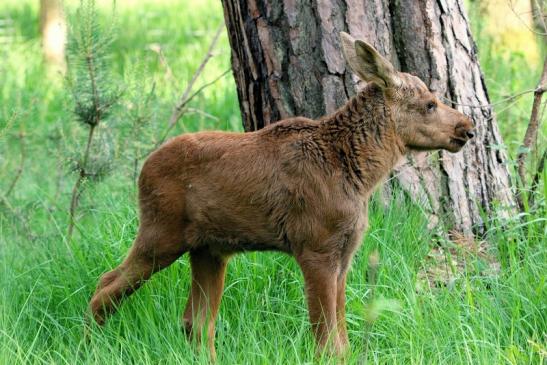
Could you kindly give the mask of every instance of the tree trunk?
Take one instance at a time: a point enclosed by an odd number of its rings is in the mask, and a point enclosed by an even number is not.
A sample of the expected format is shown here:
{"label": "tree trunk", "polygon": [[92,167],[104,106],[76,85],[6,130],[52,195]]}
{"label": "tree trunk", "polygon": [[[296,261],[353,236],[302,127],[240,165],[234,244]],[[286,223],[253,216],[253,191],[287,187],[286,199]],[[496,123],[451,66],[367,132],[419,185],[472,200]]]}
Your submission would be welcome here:
{"label": "tree trunk", "polygon": [[[316,118],[333,111],[354,95],[358,87],[357,80],[346,65],[342,55],[339,32],[345,31],[372,44],[401,70],[419,76],[437,95],[461,104],[488,104],[489,100],[461,0],[416,1],[409,0],[223,0],[224,11],[232,52],[232,63],[245,130],[250,131],[259,129],[278,120],[297,115]],[[514,209],[514,197],[510,187],[510,177],[505,164],[507,160],[491,107],[477,108],[455,105],[456,108],[472,117],[477,126],[477,137],[458,154],[444,152],[412,154],[395,172],[392,180],[428,208],[434,221],[441,221],[446,229],[454,229],[467,235],[484,232],[484,223],[480,212],[490,213],[495,202]]]}
{"label": "tree trunk", "polygon": [[536,31],[544,38],[547,36],[547,8],[546,4],[547,4],[546,0],[530,0],[530,4],[532,19],[532,24]]}
{"label": "tree trunk", "polygon": [[62,0],[40,0],[40,30],[42,37],[42,45],[44,57],[47,63],[64,72],[65,66],[65,59],[66,27],[62,4]]}

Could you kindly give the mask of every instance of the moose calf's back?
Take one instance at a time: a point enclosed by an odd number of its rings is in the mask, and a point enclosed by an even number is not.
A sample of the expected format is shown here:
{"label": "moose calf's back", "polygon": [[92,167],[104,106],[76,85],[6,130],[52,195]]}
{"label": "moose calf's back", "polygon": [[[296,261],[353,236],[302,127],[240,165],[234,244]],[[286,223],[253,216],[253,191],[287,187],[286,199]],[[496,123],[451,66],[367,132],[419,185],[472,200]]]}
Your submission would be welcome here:
{"label": "moose calf's back", "polygon": [[167,217],[180,216],[180,220],[174,220],[174,224],[184,221],[183,241],[193,249],[203,246],[222,254],[247,250],[278,250],[289,252],[304,244],[309,244],[314,235],[329,234],[345,225],[354,226],[364,212],[362,200],[357,198],[356,193],[340,182],[341,168],[333,169],[328,167],[340,163],[335,160],[325,161],[325,153],[320,151],[320,123],[309,119],[295,118],[276,124],[257,132],[243,134],[235,133],[209,132],[183,135],[172,139],[150,156],[143,167],[139,183],[142,220],[161,220]]}

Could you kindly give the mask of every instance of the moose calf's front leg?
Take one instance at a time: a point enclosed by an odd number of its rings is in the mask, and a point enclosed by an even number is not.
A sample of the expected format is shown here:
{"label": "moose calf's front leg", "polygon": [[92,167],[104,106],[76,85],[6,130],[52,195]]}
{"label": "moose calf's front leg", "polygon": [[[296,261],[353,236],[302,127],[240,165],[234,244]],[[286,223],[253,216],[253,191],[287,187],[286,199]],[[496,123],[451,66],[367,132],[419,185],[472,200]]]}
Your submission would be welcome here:
{"label": "moose calf's front leg", "polygon": [[337,331],[337,287],[338,265],[327,255],[309,252],[303,254],[298,258],[298,262],[302,270],[304,276],[309,315],[312,327],[318,345],[318,349],[321,353],[325,349],[338,355],[342,353],[342,348]]}
{"label": "moose calf's front leg", "polygon": [[346,298],[345,294],[346,284],[347,270],[342,270],[337,279],[337,308],[336,306],[337,316],[338,335],[342,352],[346,351],[349,347],[349,341],[347,332],[347,328],[345,314],[345,306]]}
{"label": "moose calf's front leg", "polygon": [[214,362],[216,358],[216,353],[214,344],[215,332],[215,322],[218,312],[223,291],[225,274],[227,263],[227,258],[220,257],[213,255],[205,249],[190,252],[190,258],[192,274],[192,281],[191,290],[183,317],[183,324],[187,334],[190,339],[195,338],[198,343],[201,343],[203,334],[207,336],[207,345],[209,349],[211,358]]}

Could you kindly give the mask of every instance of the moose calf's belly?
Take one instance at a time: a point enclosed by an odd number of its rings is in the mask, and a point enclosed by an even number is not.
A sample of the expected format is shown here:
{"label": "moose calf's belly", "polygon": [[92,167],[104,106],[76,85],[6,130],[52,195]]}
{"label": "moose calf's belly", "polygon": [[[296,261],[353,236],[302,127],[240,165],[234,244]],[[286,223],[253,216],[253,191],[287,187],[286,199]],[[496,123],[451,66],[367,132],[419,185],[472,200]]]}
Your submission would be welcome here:
{"label": "moose calf's belly", "polygon": [[231,224],[231,220],[227,219],[224,226],[220,221],[216,224],[201,222],[192,222],[186,225],[184,234],[186,242],[193,248],[200,248],[207,247],[212,253],[225,254],[247,251],[262,251],[269,250],[289,252],[288,247],[278,240],[272,232],[255,228],[250,229],[245,225],[237,225]]}
{"label": "moose calf's belly", "polygon": [[262,209],[251,204],[236,204],[235,198],[219,193],[213,198],[206,199],[202,196],[188,197],[186,204],[186,215],[184,233],[186,243],[193,247],[209,247],[211,251],[228,254],[234,252],[271,250],[288,251],[275,226],[270,222],[269,218]]}

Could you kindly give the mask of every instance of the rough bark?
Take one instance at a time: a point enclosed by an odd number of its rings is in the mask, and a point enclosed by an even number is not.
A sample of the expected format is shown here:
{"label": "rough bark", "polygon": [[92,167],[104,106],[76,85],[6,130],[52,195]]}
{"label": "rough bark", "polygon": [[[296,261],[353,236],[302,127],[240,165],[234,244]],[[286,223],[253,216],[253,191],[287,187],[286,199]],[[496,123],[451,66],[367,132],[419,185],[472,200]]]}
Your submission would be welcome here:
{"label": "rough bark", "polygon": [[[297,115],[316,118],[333,111],[347,101],[359,87],[357,79],[346,65],[342,55],[339,32],[345,31],[356,37],[369,41],[401,70],[421,77],[438,95],[464,105],[480,105],[490,103],[461,0],[282,0],[222,0],[232,53],[232,66],[237,85],[244,126],[247,131],[259,129],[278,120]],[[457,109],[471,116],[476,124],[478,137],[459,154],[444,152],[412,155],[395,173],[395,181],[430,210],[434,221],[441,217],[446,228],[455,229],[467,235],[483,232],[484,223],[479,210],[490,213],[495,202],[508,207],[514,207],[514,200],[501,139],[491,107],[475,108],[455,105]]]}
{"label": "rough bark", "polygon": [[65,53],[66,33],[66,24],[63,11],[62,0],[40,0],[40,30],[42,37],[42,45],[45,61],[63,71],[65,70],[65,61],[64,57]]}

